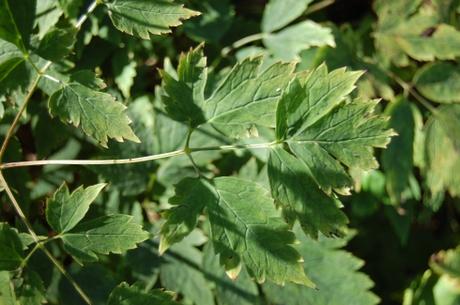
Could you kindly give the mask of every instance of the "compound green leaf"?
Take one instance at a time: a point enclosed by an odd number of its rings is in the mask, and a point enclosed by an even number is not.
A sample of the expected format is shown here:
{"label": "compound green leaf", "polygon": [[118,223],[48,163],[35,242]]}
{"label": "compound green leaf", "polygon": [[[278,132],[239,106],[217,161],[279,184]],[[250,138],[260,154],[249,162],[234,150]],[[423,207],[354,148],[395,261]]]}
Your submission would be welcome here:
{"label": "compound green leaf", "polygon": [[390,116],[389,126],[399,134],[393,138],[387,149],[382,152],[382,165],[386,175],[386,185],[387,191],[393,203],[397,204],[401,203],[402,198],[402,194],[408,186],[410,177],[412,173],[413,163],[413,155],[415,131],[415,125],[413,111],[409,102],[402,96],[388,106],[386,114]]}
{"label": "compound green leaf", "polygon": [[433,196],[441,194],[446,190],[453,196],[460,196],[460,175],[456,174],[460,171],[460,105],[454,104],[443,106],[437,109],[436,115],[431,117],[427,124],[425,144],[426,150],[426,167],[427,184]]}
{"label": "compound green leaf", "polygon": [[348,71],[344,68],[334,70],[329,73],[326,65],[322,64],[316,69],[292,82],[289,89],[285,91],[285,95],[278,105],[277,114],[277,126],[276,133],[278,139],[285,139],[287,136],[300,133],[315,122],[327,114],[332,109],[343,102],[346,96],[350,94],[356,87],[355,85],[357,81],[363,73],[360,71]]}
{"label": "compound green leaf", "polygon": [[114,289],[110,295],[107,305],[145,305],[149,304],[162,305],[179,305],[179,303],[173,301],[174,294],[160,290],[154,290],[147,292],[145,290],[135,286],[130,286],[126,283],[122,283]]}
{"label": "compound green leaf", "polygon": [[[379,165],[373,155],[373,147],[385,148],[394,132],[387,128],[387,117],[373,113],[377,102],[358,99],[336,108],[306,129],[292,137],[288,142],[289,145],[296,155],[306,163],[309,168],[315,168],[315,173],[319,168],[320,164],[314,164],[308,161],[309,157],[304,155],[309,152],[314,152],[315,157],[329,169],[333,167],[328,162],[334,162],[332,158],[350,168],[358,168],[362,170],[367,170],[375,168]],[[340,188],[346,186],[339,184],[333,184],[318,178],[321,186],[326,187]],[[336,162],[337,167],[341,166]],[[309,150],[310,147],[316,148]],[[315,178],[319,176],[314,174]]]}
{"label": "compound green leaf", "polygon": [[328,46],[335,47],[335,41],[331,29],[324,27],[319,24],[309,20],[307,20],[288,27],[279,32],[267,34],[264,38],[264,43],[271,53],[278,59],[288,61],[296,59],[299,60],[299,53],[304,50],[314,47]]}
{"label": "compound green leaf", "polygon": [[432,64],[428,64],[418,71],[414,78],[414,83],[418,91],[431,100],[440,103],[460,103],[460,71],[458,66],[448,62],[437,62]]}
{"label": "compound green leaf", "polygon": [[262,288],[271,304],[280,305],[302,305],[306,304],[325,305],[347,305],[351,304],[370,305],[374,305],[379,303],[379,298],[368,290],[373,287],[373,283],[368,276],[358,271],[363,266],[364,262],[345,251],[337,249],[343,245],[343,240],[332,239],[328,239],[322,236],[317,241],[301,234],[299,250],[305,258],[304,268],[317,284],[318,290],[314,290],[298,285],[292,284],[288,284],[284,287],[280,287],[270,284],[264,285]]}
{"label": "compound green leaf", "polygon": [[302,259],[298,252],[290,245],[296,243],[296,237],[293,232],[289,231],[287,224],[283,221],[275,207],[272,199],[264,188],[253,182],[231,177],[221,177],[214,180],[217,194],[213,201],[207,203],[207,209],[211,226],[211,236],[216,253],[220,254],[220,261],[231,278],[236,278],[241,268],[240,264],[244,263],[251,276],[261,283],[267,279],[281,285],[287,282],[292,282],[311,287],[315,286],[306,276],[301,265]]}
{"label": "compound green leaf", "polygon": [[24,61],[24,57],[22,52],[13,44],[1,39],[0,40],[0,81],[7,77],[18,65]]}
{"label": "compound green leaf", "polygon": [[199,15],[198,12],[184,8],[183,5],[172,0],[114,0],[106,4],[110,17],[115,27],[121,31],[145,39],[150,39],[150,35],[158,35],[171,32],[171,27],[175,27],[181,25],[183,20]]}
{"label": "compound green leaf", "polygon": [[107,184],[99,184],[91,186],[85,189],[81,186],[70,194],[67,186],[64,182],[49,200],[47,201],[46,214],[47,221],[54,230],[59,233],[63,233],[67,232],[76,226],[84,217],[88,211],[92,202],[94,201],[100,192]]}
{"label": "compound green leaf", "polygon": [[295,64],[291,63],[276,63],[261,72],[261,65],[262,61],[260,57],[259,58],[247,59],[240,63],[234,66],[227,76],[214,91],[211,96],[207,99],[205,104],[206,114],[209,123],[224,134],[235,137],[239,137],[250,136],[252,130],[258,126],[274,127],[276,105],[282,92],[287,84],[293,76]]}
{"label": "compound green leaf", "polygon": [[[177,120],[187,123],[191,122],[192,127],[198,125],[208,123],[221,132],[232,137],[241,137],[252,135],[254,130],[258,126],[274,127],[276,105],[283,90],[292,77],[295,66],[293,63],[277,63],[262,71],[261,66],[263,60],[259,57],[246,59],[242,62],[235,65],[222,81],[215,88],[208,97],[203,97],[201,88],[205,87],[203,82],[206,78],[206,70],[203,70],[204,61],[199,46],[198,50],[193,50],[187,55],[181,57],[180,71],[188,71],[187,78],[181,77],[177,80],[165,73],[164,87],[167,96],[165,97],[168,113]],[[189,66],[195,62],[195,67]]]}
{"label": "compound green leaf", "polygon": [[25,53],[29,44],[30,35],[34,24],[35,10],[35,0],[23,0],[19,1],[5,0],[0,0],[0,39],[2,39],[12,43],[18,47],[21,51]]}
{"label": "compound green leaf", "polygon": [[142,230],[142,227],[136,222],[132,216],[116,214],[101,217],[88,221],[80,223],[70,231],[61,235],[61,239],[63,240],[65,249],[73,256],[83,261],[98,261],[97,253],[106,255],[110,253],[120,254],[127,250],[134,249],[138,243],[146,240],[149,236],[148,232]]}
{"label": "compound green leaf", "polygon": [[69,55],[72,50],[73,46],[76,41],[76,29],[72,27],[67,28],[55,28],[47,33],[40,42],[37,51],[36,49],[37,54],[46,59],[53,61],[58,61]]}
{"label": "compound green leaf", "polygon": [[298,159],[281,148],[275,148],[270,150],[270,155],[268,163],[268,175],[273,196],[278,205],[282,207],[283,215],[287,222],[292,225],[297,219],[304,231],[316,239],[319,231],[325,235],[330,236],[342,235],[346,227],[348,220],[344,213],[340,210],[340,203],[335,199],[327,195],[320,189],[311,176],[307,167]]}
{"label": "compound green leaf", "polygon": [[23,246],[18,233],[15,229],[11,228],[7,223],[0,223],[0,271],[12,271],[20,267],[23,260],[24,253],[23,252]]}
{"label": "compound green leaf", "polygon": [[103,147],[107,147],[108,138],[112,138],[122,143],[124,139],[139,143],[139,140],[132,130],[130,126],[131,121],[124,112],[126,108],[122,103],[118,102],[109,94],[97,91],[80,82],[76,79],[71,79],[69,83],[63,84],[62,88],[52,94],[49,100],[49,106],[50,114],[54,116],[58,116],[63,122],[70,123],[77,127],[81,125],[82,130],[88,135],[97,140]]}
{"label": "compound green leaf", "polygon": [[331,189],[346,193],[353,182],[342,165],[352,168],[367,169],[375,168],[378,164],[373,156],[372,147],[385,147],[393,133],[386,128],[386,118],[372,114],[377,103],[359,99],[352,102],[344,102],[345,97],[355,88],[354,84],[362,73],[358,72],[346,72],[343,68],[328,73],[326,66],[321,66],[303,79],[293,81],[280,99],[277,112],[276,134],[279,141],[286,141],[294,154],[306,165],[321,188],[327,191]]}
{"label": "compound green leaf", "polygon": [[168,202],[175,206],[163,212],[163,215],[166,220],[161,229],[161,236],[159,250],[160,254],[164,253],[171,245],[180,241],[185,237],[190,234],[193,229],[197,226],[198,219],[207,202],[212,201],[216,195],[213,191],[213,187],[206,180],[197,178],[185,178],[175,186],[175,195]]}
{"label": "compound green leaf", "polygon": [[262,28],[263,32],[272,32],[282,28],[302,15],[309,5],[313,0],[270,0],[266,6],[264,12],[262,23]]}

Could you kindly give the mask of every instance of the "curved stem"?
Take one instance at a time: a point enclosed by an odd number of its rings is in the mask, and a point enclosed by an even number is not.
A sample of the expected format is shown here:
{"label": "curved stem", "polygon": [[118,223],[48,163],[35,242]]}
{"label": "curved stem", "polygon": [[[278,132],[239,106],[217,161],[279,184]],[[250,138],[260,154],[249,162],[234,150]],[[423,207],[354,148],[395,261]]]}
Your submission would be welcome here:
{"label": "curved stem", "polygon": [[239,48],[250,43],[261,40],[266,37],[267,33],[259,33],[251,35],[250,35],[243,38],[235,42],[230,46],[223,49],[222,50],[221,55],[222,53],[222,57],[226,57],[228,54],[234,50]]}
{"label": "curved stem", "polygon": [[93,1],[88,8],[86,12],[86,13],[81,16],[80,17],[77,21],[75,26],[77,29],[81,29],[80,28],[84,22],[88,19],[89,15],[93,12],[99,3],[98,1]]}
{"label": "curved stem", "polygon": [[41,166],[48,165],[110,165],[131,164],[140,163],[162,159],[181,155],[185,154],[184,150],[178,150],[172,152],[135,158],[122,159],[100,160],[49,160],[27,161],[13,162],[7,163],[0,165],[0,169],[16,168],[21,167]]}
{"label": "curved stem", "polygon": [[47,256],[50,260],[57,268],[66,278],[71,284],[84,301],[89,305],[93,305],[89,297],[88,296],[65,269],[61,264],[49,251],[49,250],[42,246],[41,249]]}
{"label": "curved stem", "polygon": [[7,183],[4,177],[2,172],[0,170],[0,183],[3,187],[15,210],[19,217],[26,227],[27,230],[36,244],[37,243],[39,242],[39,239],[32,227],[32,226],[26,217],[22,209],[17,201],[14,196],[11,189]]}
{"label": "curved stem", "polygon": [[309,6],[304,15],[308,15],[323,9],[335,3],[335,0],[323,0],[323,1],[316,3],[310,6]]}
{"label": "curved stem", "polygon": [[190,126],[189,125],[187,136],[185,145],[183,150],[191,163],[198,177],[200,177],[203,175],[202,174],[198,166],[192,156],[192,151],[190,147],[190,143],[192,132],[193,134],[194,128]]}
{"label": "curved stem", "polygon": [[29,260],[33,255],[40,247],[41,244],[40,243],[36,243],[34,247],[32,249],[27,255],[21,263],[20,269],[21,267],[21,269],[25,267],[27,264]]}
{"label": "curved stem", "polygon": [[26,109],[29,102],[41,78],[42,77],[39,73],[31,85],[28,90],[28,92],[21,106],[20,107],[18,112],[13,120],[12,124],[10,125],[3,141],[2,145],[0,149],[0,161],[1,161],[4,154],[8,145],[10,140],[14,134],[17,126],[22,116],[22,115]]}
{"label": "curved stem", "polygon": [[[183,155],[187,153],[185,149],[182,149],[171,152],[134,158],[122,159],[98,160],[48,160],[28,161],[24,161],[5,163],[0,165],[0,170],[15,168],[51,165],[90,165],[94,166],[103,165],[117,165],[141,163]],[[279,143],[277,142],[271,142],[267,143],[243,144],[215,146],[197,148],[188,148],[187,151],[191,154],[195,152],[205,151],[220,150],[224,151],[228,150],[249,149],[264,149]]]}
{"label": "curved stem", "polygon": [[414,90],[412,85],[406,82],[398,76],[391,72],[385,70],[386,74],[396,82],[403,90],[408,92],[411,95],[421,104],[431,112],[435,115],[438,113],[435,107],[431,105],[431,103],[422,96],[415,90]]}

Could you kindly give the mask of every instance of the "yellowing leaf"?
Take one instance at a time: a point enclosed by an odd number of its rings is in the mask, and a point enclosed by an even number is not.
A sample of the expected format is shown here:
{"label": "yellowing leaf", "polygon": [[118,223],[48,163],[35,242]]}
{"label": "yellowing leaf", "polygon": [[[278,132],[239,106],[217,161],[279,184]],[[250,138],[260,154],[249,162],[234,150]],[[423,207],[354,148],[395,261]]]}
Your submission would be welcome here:
{"label": "yellowing leaf", "polygon": [[414,83],[416,87],[424,96],[433,101],[440,103],[460,103],[460,77],[459,66],[446,62],[437,62],[432,64],[428,64],[419,70],[414,77]]}
{"label": "yellowing leaf", "polygon": [[441,14],[437,11],[437,7],[428,2],[405,0],[380,0],[375,2],[374,7],[379,19],[375,34],[376,47],[385,59],[399,66],[407,66],[409,63],[409,57],[421,61],[432,61],[436,59],[454,59],[460,55],[460,31],[456,30],[453,26],[443,23]]}
{"label": "yellowing leaf", "polygon": [[428,186],[433,196],[441,194],[446,190],[453,196],[460,196],[460,175],[456,174],[460,172],[460,105],[454,104],[437,108],[436,114],[430,118],[427,124],[426,139],[426,161],[427,165],[426,172]]}

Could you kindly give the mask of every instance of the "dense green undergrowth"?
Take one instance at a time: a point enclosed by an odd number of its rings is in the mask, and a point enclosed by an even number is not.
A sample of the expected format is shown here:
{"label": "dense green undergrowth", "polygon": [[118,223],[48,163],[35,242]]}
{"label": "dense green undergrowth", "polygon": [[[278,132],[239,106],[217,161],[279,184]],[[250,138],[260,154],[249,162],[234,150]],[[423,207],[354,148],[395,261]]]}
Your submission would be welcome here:
{"label": "dense green undergrowth", "polygon": [[460,305],[459,195],[460,187],[460,6],[457,0],[378,0],[374,1],[290,0],[249,1],[199,0],[0,0],[0,186],[0,305],[80,304],[313,305],[348,305],[353,304]]}

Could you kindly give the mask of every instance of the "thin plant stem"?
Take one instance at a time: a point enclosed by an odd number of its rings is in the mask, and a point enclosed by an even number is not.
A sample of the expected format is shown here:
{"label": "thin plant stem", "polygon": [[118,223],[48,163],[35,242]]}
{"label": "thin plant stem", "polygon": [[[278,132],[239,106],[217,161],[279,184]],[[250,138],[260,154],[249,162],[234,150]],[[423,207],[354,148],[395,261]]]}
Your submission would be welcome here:
{"label": "thin plant stem", "polygon": [[84,301],[89,305],[92,305],[92,302],[88,296],[82,289],[78,284],[55,257],[50,253],[48,249],[45,248],[45,246],[42,246],[41,249],[47,256],[50,260],[57,268],[66,278],[71,284]]}
{"label": "thin plant stem", "polygon": [[27,161],[15,162],[7,163],[0,165],[0,169],[14,168],[21,167],[39,166],[50,165],[109,165],[132,164],[141,163],[182,155],[186,153],[182,150],[178,150],[172,152],[135,158],[122,159],[100,160],[49,160]]}
{"label": "thin plant stem", "polygon": [[243,38],[235,42],[230,46],[223,49],[221,53],[222,57],[226,57],[228,54],[234,50],[253,42],[261,40],[266,37],[267,33],[258,33],[256,34],[250,35]]}
{"label": "thin plant stem", "polygon": [[29,102],[41,78],[41,76],[39,73],[33,82],[30,86],[28,90],[28,92],[21,106],[20,107],[18,112],[13,120],[12,124],[10,125],[3,141],[2,145],[0,149],[0,162],[6,150],[10,140],[14,134],[17,126],[23,114],[26,109]]}
{"label": "thin plant stem", "polygon": [[21,269],[23,269],[27,264],[29,260],[33,255],[40,247],[41,245],[40,243],[36,243],[34,246],[27,255],[22,262],[20,266]]}
{"label": "thin plant stem", "polygon": [[3,187],[15,210],[19,217],[26,227],[27,230],[36,244],[37,243],[39,242],[39,239],[32,227],[32,226],[28,220],[19,204],[15,198],[13,193],[11,189],[7,183],[4,177],[2,172],[0,170],[0,183]]}
{"label": "thin plant stem", "polygon": [[200,170],[192,156],[192,152],[190,148],[190,143],[192,132],[193,134],[194,128],[190,126],[189,126],[186,139],[186,142],[183,150],[190,161],[198,177],[201,177],[202,175]]}
{"label": "thin plant stem", "polygon": [[75,27],[78,29],[80,29],[84,22],[88,19],[89,15],[93,12],[99,3],[97,0],[91,3],[86,12],[86,13],[81,16],[80,17],[77,21]]}
{"label": "thin plant stem", "polygon": [[437,115],[438,111],[435,107],[431,105],[431,103],[422,96],[415,90],[414,90],[412,85],[406,82],[398,76],[391,72],[390,71],[384,70],[386,74],[396,82],[403,90],[407,92],[411,95],[421,104],[431,112],[435,115]]}
{"label": "thin plant stem", "polygon": [[309,6],[304,15],[306,16],[323,9],[335,3],[335,0],[323,0],[323,1],[316,3],[310,6]]}
{"label": "thin plant stem", "polygon": [[[22,161],[5,163],[0,165],[0,170],[15,168],[36,166],[57,165],[88,165],[92,166],[107,165],[113,165],[132,164],[149,162],[151,161],[169,158],[187,154],[185,150],[183,149],[171,152],[146,156],[142,157],[123,159],[95,160],[48,160],[26,161]],[[279,143],[277,142],[271,142],[267,143],[243,144],[213,146],[198,148],[188,148],[189,153],[192,154],[195,152],[206,151],[212,151],[219,150],[223,151],[245,149],[265,149]]]}

